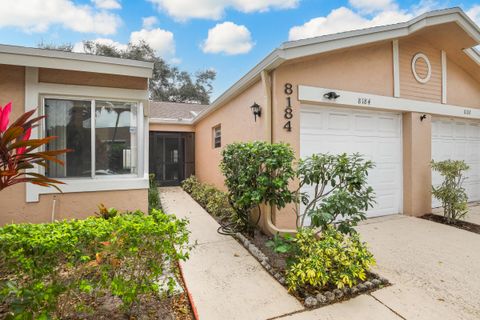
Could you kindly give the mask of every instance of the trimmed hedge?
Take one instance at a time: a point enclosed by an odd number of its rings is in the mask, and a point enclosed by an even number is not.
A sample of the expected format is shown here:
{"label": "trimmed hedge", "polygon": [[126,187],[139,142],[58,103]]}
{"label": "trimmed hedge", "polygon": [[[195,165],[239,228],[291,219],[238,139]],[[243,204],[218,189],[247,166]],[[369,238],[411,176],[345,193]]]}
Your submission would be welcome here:
{"label": "trimmed hedge", "polygon": [[192,176],[182,182],[182,187],[185,191],[191,195],[193,199],[197,201],[204,209],[212,215],[219,218],[224,219],[232,219],[235,213],[233,209],[229,203],[228,197],[226,193],[221,191],[210,185],[200,183],[195,176]]}
{"label": "trimmed hedge", "polygon": [[[75,220],[41,224],[13,224],[0,228],[0,309],[7,309],[12,319],[76,318],[75,314],[81,310],[95,313],[96,301],[103,296],[118,297],[123,301],[123,309],[128,313],[138,302],[141,294],[164,294],[163,286],[167,284],[168,290],[173,290],[173,275],[164,273],[171,270],[179,260],[187,260],[189,252],[187,221],[179,219],[155,209],[148,216],[140,211],[118,215],[114,209],[109,209],[111,214],[102,213],[100,217],[91,217],[84,220]],[[160,276],[166,276],[163,282],[159,283]]]}

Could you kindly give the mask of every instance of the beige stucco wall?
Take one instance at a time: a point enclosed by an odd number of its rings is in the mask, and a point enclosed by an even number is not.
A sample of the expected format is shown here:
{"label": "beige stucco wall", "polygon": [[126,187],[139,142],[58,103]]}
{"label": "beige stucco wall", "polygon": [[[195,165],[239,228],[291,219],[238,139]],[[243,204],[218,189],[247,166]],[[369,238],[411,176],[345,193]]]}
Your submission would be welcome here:
{"label": "beige stucco wall", "polygon": [[422,113],[409,112],[403,114],[403,208],[403,213],[408,215],[419,216],[431,212],[431,200],[432,202],[431,189],[432,177],[431,173],[430,162],[432,158],[431,147],[431,116],[427,115],[423,121],[420,120]]}
{"label": "beige stucco wall", "polygon": [[471,75],[461,68],[453,60],[447,59],[447,104],[476,108],[480,108],[480,82],[476,81]]}
{"label": "beige stucco wall", "polygon": [[142,190],[107,191],[97,192],[70,193],[51,195],[40,195],[40,202],[32,203],[25,203],[25,185],[19,185],[0,192],[0,226],[7,223],[32,222],[30,223],[50,222],[55,198],[55,219],[85,218],[94,215],[98,208],[98,204],[104,204],[107,208],[112,207],[119,209],[121,211],[130,210],[128,211],[141,210],[146,213],[148,209],[148,192],[146,189]]}
{"label": "beige stucco wall", "polygon": [[[30,203],[26,203],[25,184],[17,184],[0,192],[0,225],[13,222],[45,222],[50,221],[53,205],[53,199],[56,199],[56,219],[71,218],[82,218],[94,214],[98,204],[103,203],[108,207],[115,207],[121,210],[132,210],[139,209],[145,211],[148,209],[147,195],[147,190],[133,190],[119,191],[74,193],[50,195],[42,195],[39,202]],[[7,102],[12,101],[13,105],[11,120],[15,119],[24,112],[25,96],[25,68],[16,66],[0,65],[0,103],[3,107]]]}
{"label": "beige stucco wall", "polygon": [[195,128],[191,125],[175,124],[168,124],[150,123],[149,126],[149,131],[155,131],[176,132],[195,132]]}
{"label": "beige stucco wall", "polygon": [[[195,146],[196,176],[203,182],[213,184],[220,188],[224,189],[224,179],[219,167],[221,159],[221,150],[228,144],[235,142],[260,140],[264,140],[264,136],[265,116],[259,117],[255,123],[250,107],[255,101],[262,106],[264,99],[263,84],[259,81],[246,90],[240,95],[196,124],[195,131]],[[213,133],[212,128],[220,124],[221,126],[221,140],[222,148],[213,148]]]}

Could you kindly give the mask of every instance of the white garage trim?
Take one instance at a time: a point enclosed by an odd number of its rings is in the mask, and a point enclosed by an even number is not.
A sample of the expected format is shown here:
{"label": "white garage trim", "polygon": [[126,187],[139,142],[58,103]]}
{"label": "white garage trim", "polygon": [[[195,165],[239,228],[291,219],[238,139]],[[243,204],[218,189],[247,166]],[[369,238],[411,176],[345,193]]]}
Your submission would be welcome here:
{"label": "white garage trim", "polygon": [[[298,90],[298,101],[305,103],[314,103],[326,105],[331,105],[353,107],[357,107],[384,110],[425,113],[446,116],[476,119],[480,119],[480,109],[462,107],[451,105],[398,98],[335,89],[299,85]],[[334,100],[330,100],[324,97],[325,94],[332,91],[338,94],[338,98]]]}
{"label": "white garage trim", "polygon": [[[403,151],[402,116],[400,112],[389,112],[374,110],[350,109],[331,106],[322,106],[302,105],[300,115],[300,157],[304,158],[315,153],[325,153],[336,154],[345,153],[350,154],[358,152],[376,164],[375,168],[370,171],[369,182],[375,190],[377,203],[372,209],[367,212],[368,217],[402,213],[403,209]],[[309,192],[309,186],[302,191]]]}

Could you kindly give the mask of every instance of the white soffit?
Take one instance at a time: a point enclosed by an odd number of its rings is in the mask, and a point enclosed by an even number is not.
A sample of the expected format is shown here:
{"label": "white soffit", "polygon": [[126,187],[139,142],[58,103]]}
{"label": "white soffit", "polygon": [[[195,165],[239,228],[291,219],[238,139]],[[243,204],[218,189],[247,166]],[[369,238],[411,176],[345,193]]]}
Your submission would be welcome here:
{"label": "white soffit", "polygon": [[153,63],[141,61],[100,56],[87,54],[41,49],[7,45],[0,45],[0,64],[20,65],[21,66],[47,68],[88,72],[92,72],[110,74],[131,76],[149,78],[152,76],[153,68]]}
{"label": "white soffit", "polygon": [[[420,30],[429,27],[442,24],[455,22],[480,45],[480,28],[459,8],[452,8],[450,9],[438,10],[425,13],[407,22],[352,31],[294,41],[286,42],[272,52],[238,81],[213,102],[210,107],[200,113],[198,117],[194,119],[194,123],[198,122],[206,116],[220,107],[257,81],[259,81],[261,72],[265,70],[269,71],[274,69],[284,62],[290,60],[340,49],[382,41],[395,39],[407,36]],[[476,50],[472,49],[468,49],[464,52],[480,64],[480,56]],[[471,56],[468,52],[472,52]]]}

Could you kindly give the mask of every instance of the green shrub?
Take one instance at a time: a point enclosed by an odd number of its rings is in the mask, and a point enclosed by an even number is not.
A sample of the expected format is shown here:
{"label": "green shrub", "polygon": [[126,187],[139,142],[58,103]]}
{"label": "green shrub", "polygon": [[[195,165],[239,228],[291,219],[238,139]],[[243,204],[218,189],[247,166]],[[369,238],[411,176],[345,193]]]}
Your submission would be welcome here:
{"label": "green shrub", "polygon": [[182,188],[188,193],[190,194],[192,193],[194,188],[198,187],[198,186],[200,183],[196,177],[192,175],[188,178],[184,180],[181,184]]}
{"label": "green shrub", "polygon": [[360,241],[358,233],[350,236],[345,235],[337,230],[332,226],[328,226],[320,235],[318,240],[312,228],[303,228],[289,241],[291,246],[290,251],[292,256],[289,264],[287,268],[286,278],[290,290],[296,290],[300,287],[309,286],[320,288],[327,286],[333,286],[338,288],[342,288],[346,286],[350,287],[356,284],[360,280],[365,280],[370,267],[375,264],[375,260],[372,254],[368,250],[365,244]]}
{"label": "green shrub", "polygon": [[85,219],[42,224],[16,224],[8,225],[0,229],[0,299],[10,313],[10,317],[16,319],[38,319],[74,317],[75,313],[86,306],[93,309],[99,305],[94,301],[102,296],[118,296],[123,302],[123,306],[127,312],[137,305],[141,294],[163,294],[163,283],[157,283],[163,274],[169,290],[173,289],[172,275],[165,274],[165,270],[170,269],[180,260],[187,260],[189,252],[187,222],[154,209],[150,215],[146,215],[141,212],[119,214],[108,219],[93,217]]}
{"label": "green shrub", "polygon": [[191,176],[190,178],[186,179],[182,182],[182,187],[185,191],[191,195],[193,199],[197,201],[203,208],[212,215],[221,218],[229,218],[233,215],[234,211],[229,203],[227,194],[219,190],[212,186],[205,184],[200,183],[195,176]]}
{"label": "green shrub", "polygon": [[277,144],[273,144],[265,142],[255,141],[257,142],[235,143],[226,146],[222,153],[221,170],[225,177],[225,184],[228,189],[228,196],[236,215],[235,219],[240,222],[239,229],[251,231],[252,227],[250,220],[251,211],[255,208],[260,209],[260,204],[267,204],[273,207],[282,208],[286,206],[293,198],[293,194],[289,189],[289,184],[292,180],[294,176],[294,171],[292,165],[294,158],[293,150],[286,144],[281,143]]}
{"label": "green shrub", "polygon": [[154,209],[162,209],[159,195],[158,186],[154,174],[150,174],[149,177],[149,181],[148,200],[148,204],[149,212],[150,212]]}
{"label": "green shrub", "polygon": [[439,172],[444,179],[441,185],[437,187],[432,186],[432,193],[434,197],[441,201],[444,211],[444,216],[447,220],[448,223],[454,223],[458,220],[464,218],[468,211],[468,198],[465,190],[462,185],[464,180],[464,171],[468,170],[469,166],[464,161],[452,160],[447,160],[438,162],[432,161],[431,164],[432,169]]}
{"label": "green shrub", "polygon": [[[352,228],[360,221],[366,219],[365,211],[374,205],[374,191],[367,183],[368,171],[375,166],[371,161],[364,160],[362,156],[358,154],[348,155],[344,153],[339,155],[321,154],[315,154],[299,161],[296,175],[299,181],[299,188],[297,194],[297,200],[305,205],[302,213],[297,206],[297,227],[303,227],[307,216],[311,218],[309,226],[324,229],[333,224],[343,233],[352,233],[356,231]],[[314,192],[310,194],[299,191],[307,185]]]}

